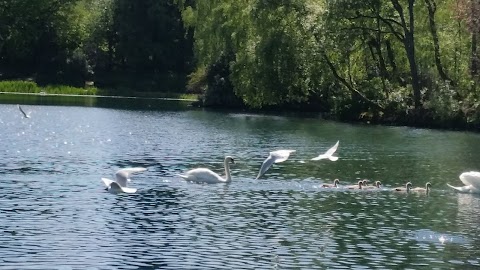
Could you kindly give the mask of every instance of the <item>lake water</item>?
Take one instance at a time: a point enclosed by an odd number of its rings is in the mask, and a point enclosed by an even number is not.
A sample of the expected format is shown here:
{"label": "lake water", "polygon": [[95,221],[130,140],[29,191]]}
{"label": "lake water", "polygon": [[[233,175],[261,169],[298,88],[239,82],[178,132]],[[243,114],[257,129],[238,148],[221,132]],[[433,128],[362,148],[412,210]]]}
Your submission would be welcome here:
{"label": "lake water", "polygon": [[[314,117],[307,117],[208,111],[189,107],[183,102],[124,99],[80,100],[81,106],[58,106],[28,98],[22,107],[31,113],[31,119],[23,119],[15,103],[9,99],[0,105],[0,269],[372,269],[425,269],[480,268],[480,196],[453,193],[445,184],[461,185],[458,176],[461,172],[480,169],[480,135],[472,133],[439,131],[402,127],[363,126],[331,122]],[[237,163],[231,166],[233,181],[229,184],[196,184],[183,181],[175,175],[199,166],[223,173],[223,157],[232,155]],[[117,168],[144,166],[148,171],[135,175],[130,185],[139,189],[135,194],[111,194],[104,190],[100,177],[112,177]],[[343,189],[330,190],[319,187],[324,182],[330,183],[338,177],[342,185],[353,184],[360,179],[380,180],[386,189],[379,191],[350,191]],[[259,181],[255,179],[261,164],[271,150],[296,149],[288,161],[274,165]],[[388,188],[403,185],[408,181],[419,187],[431,181],[433,190],[429,195],[392,193]],[[333,145],[339,139],[340,143],[337,162],[310,160]]]}

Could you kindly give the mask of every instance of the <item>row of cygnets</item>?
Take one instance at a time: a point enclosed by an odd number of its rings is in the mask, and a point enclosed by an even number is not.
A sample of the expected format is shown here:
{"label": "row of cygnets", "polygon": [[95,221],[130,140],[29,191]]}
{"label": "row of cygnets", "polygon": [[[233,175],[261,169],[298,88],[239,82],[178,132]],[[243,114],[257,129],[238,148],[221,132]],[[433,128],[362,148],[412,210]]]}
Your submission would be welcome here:
{"label": "row of cygnets", "polygon": [[407,182],[404,187],[383,188],[380,181],[375,181],[374,185],[368,185],[368,179],[361,180],[355,185],[351,185],[341,186],[339,179],[335,179],[332,184],[322,184],[321,187],[324,188],[341,188],[355,190],[388,190],[396,192],[418,192],[429,193],[431,188],[431,183],[429,182],[426,183],[425,188],[417,187],[413,188],[412,182]]}

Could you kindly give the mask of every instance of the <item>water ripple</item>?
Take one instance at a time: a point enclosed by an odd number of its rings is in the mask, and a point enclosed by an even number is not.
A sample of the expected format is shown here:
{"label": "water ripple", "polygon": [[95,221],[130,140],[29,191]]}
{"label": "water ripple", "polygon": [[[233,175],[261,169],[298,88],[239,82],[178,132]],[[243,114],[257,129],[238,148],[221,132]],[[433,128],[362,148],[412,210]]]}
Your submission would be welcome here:
{"label": "water ripple", "polygon": [[[0,269],[218,269],[311,269],[432,268],[479,267],[478,221],[480,197],[446,191],[445,184],[456,178],[459,171],[476,157],[478,136],[463,134],[446,136],[442,133],[396,128],[363,127],[285,116],[231,114],[203,111],[142,111],[76,107],[32,106],[32,119],[20,119],[14,105],[0,105],[0,115],[14,115],[2,120],[0,143]],[[224,155],[234,155],[237,163],[232,166],[233,181],[229,184],[205,185],[185,182],[175,175],[202,165],[222,174]],[[149,170],[135,176],[131,184],[140,190],[135,194],[110,195],[102,187],[100,177],[110,177],[118,168],[141,165]],[[321,183],[330,182],[339,177],[342,185],[354,183],[360,179],[381,180],[386,188],[369,192],[321,188]],[[284,163],[276,164],[259,180],[254,179],[264,158],[274,149],[297,148],[297,153]],[[387,188],[404,184],[408,179],[420,187],[426,180],[435,183],[431,195],[394,194]],[[341,138],[338,162],[314,162],[309,160]],[[441,155],[439,148],[450,155]]]}

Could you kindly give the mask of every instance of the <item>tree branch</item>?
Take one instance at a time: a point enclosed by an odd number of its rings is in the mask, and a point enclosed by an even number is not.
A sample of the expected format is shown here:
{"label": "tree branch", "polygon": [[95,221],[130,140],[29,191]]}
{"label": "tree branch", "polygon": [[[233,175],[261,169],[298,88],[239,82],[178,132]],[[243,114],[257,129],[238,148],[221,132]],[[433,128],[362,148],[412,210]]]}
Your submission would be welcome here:
{"label": "tree branch", "polygon": [[405,38],[401,33],[396,30],[394,25],[404,28],[404,26],[399,22],[395,20],[389,18],[385,18],[379,15],[376,16],[364,15],[357,13],[357,16],[353,17],[345,17],[350,20],[364,19],[362,18],[373,19],[378,19],[384,23],[390,30],[393,35],[402,42],[403,42],[404,38]]}
{"label": "tree branch", "polygon": [[325,52],[323,52],[323,57],[333,74],[335,78],[349,90],[353,93],[356,94],[364,101],[378,109],[383,110],[383,106],[372,100],[371,100],[362,93],[356,89],[350,84],[349,84],[347,80],[339,75],[334,65],[330,60]]}
{"label": "tree branch", "polygon": [[393,19],[387,18],[385,18],[379,15],[371,16],[373,15],[367,15],[361,14],[357,12],[355,17],[345,17],[348,19],[353,20],[365,18],[370,19],[379,19],[384,22],[386,23],[395,24],[398,26],[402,27],[402,24],[399,22]]}
{"label": "tree branch", "polygon": [[343,28],[338,29],[343,31],[356,30],[364,30],[377,33],[384,34],[392,34],[396,37],[402,41],[404,37],[402,33],[398,32],[387,31],[383,31],[376,29],[368,27],[354,26],[355,27]]}

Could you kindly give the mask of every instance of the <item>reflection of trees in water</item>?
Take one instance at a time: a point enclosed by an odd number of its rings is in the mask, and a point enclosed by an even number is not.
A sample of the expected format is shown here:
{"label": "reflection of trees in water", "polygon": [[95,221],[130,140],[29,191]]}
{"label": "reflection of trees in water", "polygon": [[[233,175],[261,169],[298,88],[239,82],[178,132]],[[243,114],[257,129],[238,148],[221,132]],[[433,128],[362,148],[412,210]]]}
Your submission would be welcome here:
{"label": "reflection of trees in water", "polygon": [[97,97],[96,100],[96,107],[110,108],[114,108],[124,110],[150,110],[175,111],[180,110],[191,109],[189,106],[191,102],[187,101],[173,100],[169,100],[153,98],[129,98],[107,97]]}

